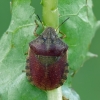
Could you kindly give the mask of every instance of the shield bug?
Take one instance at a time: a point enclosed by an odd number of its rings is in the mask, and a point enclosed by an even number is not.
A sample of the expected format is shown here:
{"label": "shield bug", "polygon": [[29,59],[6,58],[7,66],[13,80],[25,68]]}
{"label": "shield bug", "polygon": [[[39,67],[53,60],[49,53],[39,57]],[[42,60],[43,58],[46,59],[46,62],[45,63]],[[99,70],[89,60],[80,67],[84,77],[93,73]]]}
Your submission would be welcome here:
{"label": "shield bug", "polygon": [[56,88],[62,85],[67,78],[68,69],[67,56],[67,52],[68,48],[67,44],[64,43],[57,35],[55,29],[51,27],[47,27],[40,36],[39,36],[34,40],[29,43],[29,48],[26,67],[26,73],[27,77],[33,85],[34,85],[41,89],[46,90],[51,90]]}

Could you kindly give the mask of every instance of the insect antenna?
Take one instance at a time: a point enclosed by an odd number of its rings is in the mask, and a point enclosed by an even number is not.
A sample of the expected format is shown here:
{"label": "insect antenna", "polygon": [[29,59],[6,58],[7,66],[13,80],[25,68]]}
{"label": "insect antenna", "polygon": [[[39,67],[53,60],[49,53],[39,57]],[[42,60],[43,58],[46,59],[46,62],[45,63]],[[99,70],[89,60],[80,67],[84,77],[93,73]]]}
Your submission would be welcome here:
{"label": "insect antenna", "polygon": [[38,14],[37,17],[41,23],[42,25],[42,22]]}
{"label": "insect antenna", "polygon": [[41,20],[38,14],[37,17],[42,25],[43,29],[44,27],[43,22]]}
{"label": "insect antenna", "polygon": [[56,32],[60,26],[70,18],[71,17],[66,18],[56,29]]}

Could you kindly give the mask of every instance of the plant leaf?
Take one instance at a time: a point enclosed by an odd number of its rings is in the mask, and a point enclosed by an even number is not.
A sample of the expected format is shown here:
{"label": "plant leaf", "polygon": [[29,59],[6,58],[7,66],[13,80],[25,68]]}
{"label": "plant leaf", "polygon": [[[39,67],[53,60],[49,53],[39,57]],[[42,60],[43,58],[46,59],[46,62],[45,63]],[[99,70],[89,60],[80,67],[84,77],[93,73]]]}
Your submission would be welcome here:
{"label": "plant leaf", "polygon": [[[87,55],[89,48],[89,47],[94,36],[96,30],[99,25],[95,19],[94,15],[92,11],[92,0],[63,0],[59,0],[59,6],[60,18],[60,22],[63,22],[66,18],[70,17],[70,19],[61,26],[60,31],[66,34],[66,39],[65,37],[64,42],[68,44],[69,48],[68,52],[68,56],[69,68],[70,72],[67,80],[63,86],[63,93],[65,94],[68,99],[69,96],[69,100],[79,100],[79,96],[71,95],[74,93],[71,90],[71,88],[66,89],[65,87],[69,86],[70,88],[72,81],[72,77],[70,77],[75,75],[75,74],[80,68],[87,59]],[[64,93],[64,91],[65,91],[67,92]]]}
{"label": "plant leaf", "polygon": [[71,88],[66,86],[64,86],[62,87],[63,95],[63,96],[67,98],[69,100],[80,100],[80,99],[79,95],[75,92],[76,91]]}
{"label": "plant leaf", "polygon": [[0,44],[1,48],[0,53],[1,57],[0,58],[0,100],[42,100],[40,99],[46,100],[46,95],[44,91],[42,91],[34,86],[33,86],[27,81],[25,73],[21,73],[23,72],[21,71],[25,69],[26,56],[25,54],[28,50],[28,45],[31,40],[33,40],[33,33],[35,26],[35,22],[34,24],[35,17],[34,10],[30,5],[31,0],[13,0],[12,3],[12,17],[10,25],[6,33],[5,32],[2,38],[1,37]]}
{"label": "plant leaf", "polygon": [[67,34],[65,35],[68,37],[63,40],[68,44],[69,48],[68,55],[69,66],[71,70],[76,71],[81,67],[84,62],[86,58],[87,53],[89,49],[89,44],[90,46],[91,41],[94,36],[96,29],[96,25],[97,23],[93,14],[92,9],[92,4],[91,0],[80,0],[82,1],[78,0],[76,1],[74,0],[59,0],[59,4],[60,18],[61,22],[67,18],[68,17],[70,17],[70,19],[62,25],[61,29],[60,29],[63,33]]}

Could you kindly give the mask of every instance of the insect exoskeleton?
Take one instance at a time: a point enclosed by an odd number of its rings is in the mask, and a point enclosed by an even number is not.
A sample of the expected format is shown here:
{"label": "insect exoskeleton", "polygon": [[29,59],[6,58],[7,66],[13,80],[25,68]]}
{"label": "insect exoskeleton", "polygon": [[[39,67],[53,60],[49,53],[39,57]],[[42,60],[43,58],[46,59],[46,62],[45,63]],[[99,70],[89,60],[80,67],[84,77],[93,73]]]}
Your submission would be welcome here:
{"label": "insect exoskeleton", "polygon": [[67,44],[64,43],[57,35],[55,29],[51,27],[47,27],[40,36],[39,36],[34,40],[29,43],[29,47],[30,47],[28,54],[27,62],[26,67],[26,74],[31,83],[38,87],[39,88],[45,90],[51,90],[56,88],[62,85],[67,78],[68,69],[67,56],[67,52],[68,48]]}

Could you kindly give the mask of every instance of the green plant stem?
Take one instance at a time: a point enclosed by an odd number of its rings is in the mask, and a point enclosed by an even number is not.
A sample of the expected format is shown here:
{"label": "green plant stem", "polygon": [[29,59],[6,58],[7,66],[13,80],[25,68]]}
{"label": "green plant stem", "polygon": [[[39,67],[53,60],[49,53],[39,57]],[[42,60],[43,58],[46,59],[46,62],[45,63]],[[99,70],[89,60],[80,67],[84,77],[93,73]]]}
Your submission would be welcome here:
{"label": "green plant stem", "polygon": [[57,28],[59,24],[59,18],[58,5],[58,0],[42,0],[41,5],[42,3],[43,9],[43,22],[46,27],[49,27],[50,26],[54,28]]}
{"label": "green plant stem", "polygon": [[48,100],[62,100],[62,94],[61,87],[58,88],[50,91],[47,91],[47,96]]}
{"label": "green plant stem", "polygon": [[[58,0],[42,0],[41,3],[43,7],[43,22],[46,27],[50,27],[48,26],[52,27],[56,29],[59,25],[59,19],[58,4]],[[62,100],[62,94],[61,87],[58,88],[50,91],[47,91],[47,96],[48,100]]]}

